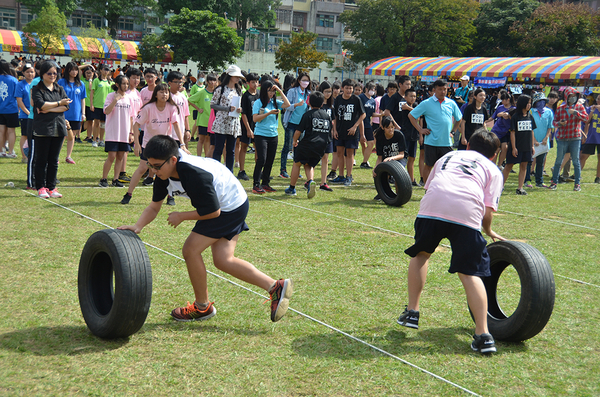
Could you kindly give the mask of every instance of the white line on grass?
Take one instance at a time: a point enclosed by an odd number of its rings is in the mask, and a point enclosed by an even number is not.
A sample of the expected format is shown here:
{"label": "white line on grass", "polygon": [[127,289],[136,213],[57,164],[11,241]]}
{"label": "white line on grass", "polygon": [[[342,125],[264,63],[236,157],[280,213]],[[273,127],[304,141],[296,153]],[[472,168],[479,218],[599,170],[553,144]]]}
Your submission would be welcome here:
{"label": "white line on grass", "polygon": [[[347,218],[341,216],[320,211],[284,201],[271,198],[270,197],[260,196],[262,198],[294,207],[324,215],[340,219],[349,222],[355,223],[364,226],[372,228],[394,234],[415,239],[412,235],[401,233],[396,231],[383,228]],[[554,275],[580,284],[588,285],[593,287],[600,288],[600,285],[590,283],[560,275],[555,273]],[[442,246],[447,248],[451,248],[451,246],[446,244],[439,244]],[[586,228],[585,226],[573,225]],[[516,215],[522,215],[521,213]],[[564,223],[563,221],[558,223]],[[599,230],[591,228],[589,229]]]}
{"label": "white line on grass", "polygon": [[[318,320],[304,313],[292,308],[288,309],[308,319],[326,327],[351,339],[367,346],[387,356],[403,363],[409,366],[435,378],[463,391],[474,396],[482,396],[449,380],[442,377],[388,352],[365,341],[351,335],[328,324]],[[269,298],[251,289],[213,272],[207,270],[208,273],[220,279],[243,289],[249,292],[259,296],[264,299],[269,299]],[[48,202],[82,217],[110,229],[115,229],[110,226],[74,210],[59,204],[51,200],[45,199]],[[176,255],[146,242],[142,242],[146,245],[159,251],[182,261],[186,260]],[[33,196],[37,195],[28,191],[24,191]]]}
{"label": "white line on grass", "polygon": [[502,213],[506,213],[519,216],[536,218],[537,219],[552,222],[558,223],[571,226],[597,231],[600,231],[600,229],[582,225],[575,224],[571,223],[543,217],[535,215],[531,215],[519,213],[503,210],[497,212]]}

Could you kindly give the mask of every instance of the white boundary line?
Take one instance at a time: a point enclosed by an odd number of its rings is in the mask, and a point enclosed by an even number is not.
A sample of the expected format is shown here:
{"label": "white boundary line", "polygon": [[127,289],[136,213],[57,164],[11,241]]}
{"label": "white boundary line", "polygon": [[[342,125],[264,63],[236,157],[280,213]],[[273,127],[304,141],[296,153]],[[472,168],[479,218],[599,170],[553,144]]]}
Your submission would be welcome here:
{"label": "white boundary line", "polygon": [[[343,220],[386,232],[414,239],[412,235],[401,233],[396,231],[375,226],[351,219],[345,218],[341,216],[320,211],[284,201],[275,199],[261,195],[260,197],[264,199],[276,202],[309,211]],[[554,273],[555,276],[559,277],[581,284],[588,285],[593,287],[600,288],[600,285],[598,285],[579,280],[564,276]],[[450,245],[444,244],[439,244],[447,248],[451,248]],[[573,225],[586,228],[588,227],[577,225]],[[589,228],[595,230],[600,230],[598,229]]]}
{"label": "white boundary line", "polygon": [[580,228],[588,229],[589,230],[600,231],[600,229],[582,225],[575,224],[571,223],[543,217],[535,215],[530,215],[519,213],[503,210],[497,212],[501,213],[505,213],[519,216],[535,218],[541,220],[558,223],[560,224],[572,226]]}
{"label": "white boundary line", "polygon": [[[478,394],[447,379],[442,377],[388,352],[365,341],[349,334],[314,318],[302,312],[290,308],[288,309],[308,319],[326,327],[351,339],[367,346],[385,355],[435,378],[467,393],[476,396],[482,397]],[[107,228],[115,229],[99,221],[67,207],[61,205],[48,199],[43,200],[64,209]],[[261,297],[265,299],[269,298],[244,286],[208,270],[207,273]],[[174,254],[148,243],[144,242],[144,244],[168,255],[183,261],[184,259]],[[24,191],[33,196],[37,195],[28,191]]]}

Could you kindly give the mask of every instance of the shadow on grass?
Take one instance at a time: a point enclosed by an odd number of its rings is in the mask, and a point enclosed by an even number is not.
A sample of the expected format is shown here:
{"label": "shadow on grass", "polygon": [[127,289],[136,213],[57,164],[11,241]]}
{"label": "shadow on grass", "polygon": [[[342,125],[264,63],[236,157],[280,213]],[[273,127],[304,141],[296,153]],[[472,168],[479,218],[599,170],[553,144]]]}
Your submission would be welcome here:
{"label": "shadow on grass", "polygon": [[[464,336],[472,334],[472,329],[463,327],[450,327],[448,328],[434,328],[421,331],[417,331],[418,335],[411,335],[416,331],[392,329],[384,334],[385,330],[376,329],[358,334],[350,334],[376,347],[401,358],[405,354],[438,355],[442,354],[457,355],[467,355],[474,354],[469,345],[465,343]],[[326,334],[312,335],[296,339],[292,343],[292,347],[299,355],[312,358],[329,357],[348,360],[367,359],[383,355],[371,347],[351,339],[339,333]],[[498,354],[504,354],[525,352],[529,348],[523,343],[510,343],[498,342]]]}
{"label": "shadow on grass", "polygon": [[137,334],[166,331],[186,332],[195,331],[206,333],[227,334],[250,336],[257,336],[269,334],[271,332],[267,330],[260,330],[240,328],[225,327],[221,327],[213,325],[204,325],[203,322],[179,322],[169,319],[164,322],[156,323],[145,323],[141,330]]}
{"label": "shadow on grass", "polygon": [[86,326],[58,326],[54,327],[42,327],[28,328],[6,333],[0,335],[0,348],[9,351],[13,351],[40,356],[69,355],[76,355],[93,353],[117,349],[128,343],[129,339],[125,338],[110,340],[103,340],[93,335]]}

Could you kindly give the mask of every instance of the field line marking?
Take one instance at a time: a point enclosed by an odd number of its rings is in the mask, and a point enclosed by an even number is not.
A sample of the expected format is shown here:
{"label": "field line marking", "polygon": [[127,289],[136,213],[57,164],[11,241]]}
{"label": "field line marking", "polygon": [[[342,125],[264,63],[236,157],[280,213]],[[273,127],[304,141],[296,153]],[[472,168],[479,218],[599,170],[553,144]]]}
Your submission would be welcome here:
{"label": "field line marking", "polygon": [[[387,229],[343,217],[338,215],[328,213],[294,204],[279,200],[268,197],[260,196],[261,198],[272,201],[287,205],[309,211],[328,216],[336,218],[361,225],[390,233],[414,239],[413,235],[409,235],[392,230]],[[555,276],[559,277],[581,284],[588,285],[593,287],[600,288],[600,285],[598,285],[579,280],[564,276],[554,273]],[[451,246],[447,244],[439,244],[442,246],[447,248],[451,248]]]}
{"label": "field line marking", "polygon": [[[429,371],[373,345],[336,328],[295,309],[290,308],[288,309],[308,319],[326,327],[351,339],[367,346],[385,355],[422,372],[474,396],[481,396],[474,392],[451,381]],[[65,206],[59,204],[51,200],[45,199],[44,200],[59,207],[105,227],[111,229],[115,229],[104,223]],[[249,288],[216,273],[207,270],[207,273],[220,279],[261,297],[268,300],[269,298]],[[172,253],[146,242],[142,242],[146,245],[168,255],[183,261],[184,259]],[[24,191],[33,196],[37,195],[28,191]]]}
{"label": "field line marking", "polygon": [[531,215],[514,212],[504,210],[500,210],[499,213],[506,213],[519,216],[536,218],[536,219],[548,221],[576,227],[581,228],[597,231],[600,231],[600,229],[582,225],[575,224],[571,223],[543,217],[535,215]]}

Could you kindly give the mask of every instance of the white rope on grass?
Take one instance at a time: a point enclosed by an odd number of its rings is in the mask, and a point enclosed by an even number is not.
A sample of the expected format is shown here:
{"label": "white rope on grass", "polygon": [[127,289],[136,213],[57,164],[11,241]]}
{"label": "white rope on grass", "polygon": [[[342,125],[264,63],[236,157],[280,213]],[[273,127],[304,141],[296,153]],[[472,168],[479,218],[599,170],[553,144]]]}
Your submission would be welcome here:
{"label": "white rope on grass", "polygon": [[[314,318],[304,313],[290,307],[288,310],[339,333],[351,339],[367,346],[385,355],[424,373],[463,391],[472,395],[481,397],[480,395],[443,377],[433,373],[410,362],[392,354],[359,338],[353,336],[330,325]],[[269,298],[251,289],[225,277],[210,271],[206,270],[209,274],[258,296],[264,299],[269,299]],[[98,224],[110,229],[114,228],[102,222],[81,213],[70,208],[66,207],[51,200],[45,199],[48,202]],[[151,244],[143,242],[146,245],[170,256],[185,262],[185,259]],[[26,190],[25,192],[33,196],[37,195]]]}
{"label": "white rope on grass", "polygon": [[[414,236],[402,233],[392,230],[383,228],[358,221],[342,217],[342,216],[331,214],[317,210],[305,207],[285,201],[279,200],[264,196],[260,196],[261,198],[272,201],[287,205],[305,210],[332,217],[337,218],[349,222],[355,223],[364,226],[376,229],[382,231],[414,239]],[[578,283],[591,286],[596,288],[600,288],[600,285],[598,285],[591,283],[556,274],[553,275]],[[451,248],[451,246],[447,244],[439,244],[446,248]],[[585,227],[584,225],[579,227]]]}

